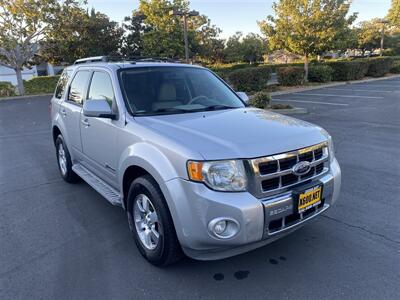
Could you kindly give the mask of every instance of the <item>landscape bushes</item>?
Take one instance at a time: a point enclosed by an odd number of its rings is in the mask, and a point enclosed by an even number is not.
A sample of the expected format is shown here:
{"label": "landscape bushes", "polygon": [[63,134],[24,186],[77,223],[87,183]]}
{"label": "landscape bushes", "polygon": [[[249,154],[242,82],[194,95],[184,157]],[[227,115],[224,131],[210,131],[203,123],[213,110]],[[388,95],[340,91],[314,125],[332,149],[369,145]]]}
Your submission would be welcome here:
{"label": "landscape bushes", "polygon": [[394,59],[390,57],[380,57],[378,58],[373,58],[368,61],[369,66],[367,74],[367,76],[378,77],[384,76],[386,74],[390,72],[394,64]]}
{"label": "landscape bushes", "polygon": [[326,65],[313,65],[309,67],[309,72],[308,77],[309,81],[314,82],[319,82],[324,83],[328,82],[332,80],[333,69],[330,67]]}
{"label": "landscape bushes", "polygon": [[48,94],[53,93],[57,84],[58,80],[60,76],[38,76],[40,77],[35,77],[26,81],[24,81],[25,92],[27,95],[42,94]]}
{"label": "landscape bushes", "polygon": [[251,106],[262,109],[267,109],[270,105],[270,103],[272,99],[268,92],[264,92],[263,91],[257,93],[253,96],[250,99],[248,103]]}
{"label": "landscape bushes", "polygon": [[7,97],[14,96],[16,95],[15,88],[10,82],[0,82],[0,97]]}
{"label": "landscape bushes", "polygon": [[260,91],[266,88],[268,81],[271,77],[271,68],[268,66],[260,66],[260,67],[240,69],[232,72],[228,75],[228,81],[233,85],[235,89],[239,91],[250,92],[255,92]]}
{"label": "landscape bushes", "polygon": [[304,69],[300,67],[279,67],[281,68],[277,68],[277,76],[279,84],[283,85],[284,86],[294,86],[301,85],[303,84],[305,80],[305,76]]}
{"label": "landscape bushes", "polygon": [[332,76],[332,81],[345,81],[356,80],[361,79],[366,76],[369,68],[369,63],[366,61],[337,61],[333,62],[329,62],[325,64],[331,67],[333,71]]}
{"label": "landscape bushes", "polygon": [[400,58],[399,60],[395,60],[392,67],[390,71],[391,73],[400,74]]}

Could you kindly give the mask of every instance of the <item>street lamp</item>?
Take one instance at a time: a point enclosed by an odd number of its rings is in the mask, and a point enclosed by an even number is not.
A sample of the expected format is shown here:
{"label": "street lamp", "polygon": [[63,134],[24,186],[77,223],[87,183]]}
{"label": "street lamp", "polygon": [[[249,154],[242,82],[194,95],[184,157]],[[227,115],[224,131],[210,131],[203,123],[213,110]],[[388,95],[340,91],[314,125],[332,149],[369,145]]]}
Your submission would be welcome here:
{"label": "street lamp", "polygon": [[187,64],[189,61],[189,54],[188,35],[188,18],[196,16],[200,15],[199,14],[199,12],[194,10],[188,12],[179,10],[178,9],[174,9],[169,11],[169,15],[178,16],[182,16],[183,18],[184,33],[185,53],[185,59]]}
{"label": "street lamp", "polygon": [[380,52],[380,56],[383,56],[384,38],[385,30],[385,24],[390,23],[387,20],[383,19],[382,19],[378,22],[382,24],[381,35]]}

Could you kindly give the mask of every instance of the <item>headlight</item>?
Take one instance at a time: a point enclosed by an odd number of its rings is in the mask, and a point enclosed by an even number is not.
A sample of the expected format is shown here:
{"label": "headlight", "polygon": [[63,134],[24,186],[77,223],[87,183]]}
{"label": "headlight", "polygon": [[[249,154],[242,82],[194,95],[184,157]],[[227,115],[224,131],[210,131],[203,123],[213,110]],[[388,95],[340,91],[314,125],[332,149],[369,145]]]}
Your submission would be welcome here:
{"label": "headlight", "polygon": [[332,139],[332,138],[329,134],[328,141],[328,146],[330,161],[332,162],[334,159],[335,158],[334,147]]}
{"label": "headlight", "polygon": [[334,148],[332,138],[331,136],[325,129],[321,128],[321,131],[323,135],[327,138],[328,142],[328,149],[330,161],[331,163],[334,160],[335,156]]}
{"label": "headlight", "polygon": [[247,182],[244,166],[242,161],[238,160],[227,160],[225,161],[206,161],[202,162],[194,161],[189,161],[187,165],[188,173],[190,180],[204,183],[213,190],[222,191],[228,191],[233,192],[244,191],[246,190]]}

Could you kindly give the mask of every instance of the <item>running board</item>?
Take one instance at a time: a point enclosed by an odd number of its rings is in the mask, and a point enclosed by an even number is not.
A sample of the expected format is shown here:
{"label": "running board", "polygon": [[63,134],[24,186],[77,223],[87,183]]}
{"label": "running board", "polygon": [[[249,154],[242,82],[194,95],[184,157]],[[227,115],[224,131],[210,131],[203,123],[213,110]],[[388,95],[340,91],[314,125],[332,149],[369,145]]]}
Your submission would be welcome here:
{"label": "running board", "polygon": [[86,168],[80,164],[76,164],[72,166],[72,170],[85,181],[93,188],[105,198],[113,205],[122,206],[122,199],[120,193],[112,187],[94,174]]}

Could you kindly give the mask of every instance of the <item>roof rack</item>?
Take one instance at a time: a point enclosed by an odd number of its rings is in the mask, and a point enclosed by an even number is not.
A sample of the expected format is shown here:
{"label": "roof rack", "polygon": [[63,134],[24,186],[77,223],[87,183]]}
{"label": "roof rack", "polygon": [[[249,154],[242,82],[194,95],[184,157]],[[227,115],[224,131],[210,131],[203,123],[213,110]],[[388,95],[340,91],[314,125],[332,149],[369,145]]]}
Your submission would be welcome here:
{"label": "roof rack", "polygon": [[98,56],[79,59],[74,62],[74,65],[87,63],[102,62],[127,62],[131,63],[142,62],[155,62],[176,63],[182,63],[183,61],[177,58],[155,57],[151,57],[135,56],[131,57],[115,55],[113,56]]}
{"label": "roof rack", "polygon": [[79,64],[87,63],[98,62],[104,62],[108,61],[108,60],[107,56],[97,56],[93,57],[90,57],[79,59],[74,62],[74,65]]}

